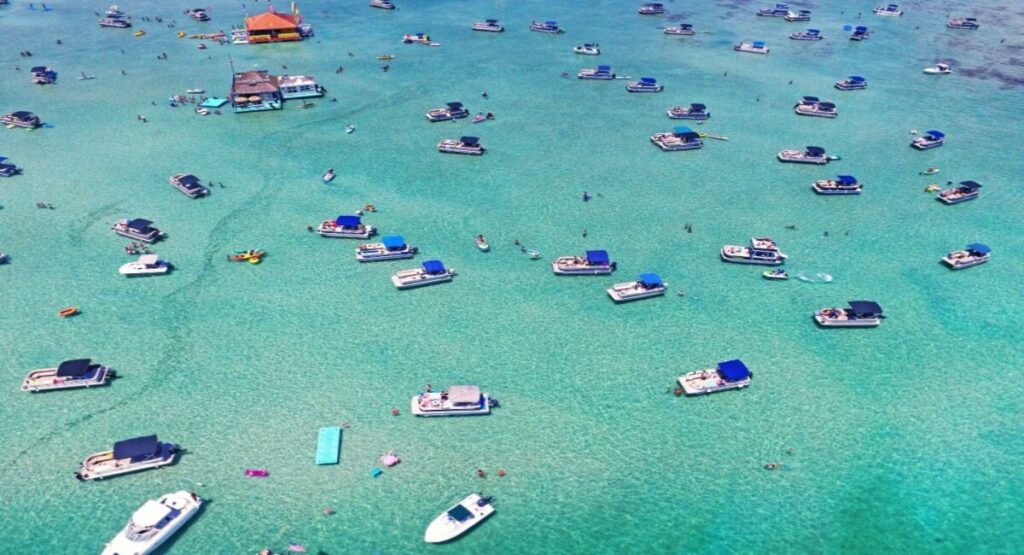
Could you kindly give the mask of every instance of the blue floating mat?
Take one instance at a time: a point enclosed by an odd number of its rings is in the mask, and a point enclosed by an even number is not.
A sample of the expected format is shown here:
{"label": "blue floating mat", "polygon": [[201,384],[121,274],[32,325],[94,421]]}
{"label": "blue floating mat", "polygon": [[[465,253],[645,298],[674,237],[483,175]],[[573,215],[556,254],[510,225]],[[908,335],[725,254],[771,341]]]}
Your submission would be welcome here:
{"label": "blue floating mat", "polygon": [[337,464],[340,458],[341,428],[336,426],[322,427],[319,432],[318,442],[316,456],[316,464],[320,465]]}
{"label": "blue floating mat", "polygon": [[229,101],[223,98],[208,98],[200,104],[201,107],[210,108],[219,108],[224,105]]}

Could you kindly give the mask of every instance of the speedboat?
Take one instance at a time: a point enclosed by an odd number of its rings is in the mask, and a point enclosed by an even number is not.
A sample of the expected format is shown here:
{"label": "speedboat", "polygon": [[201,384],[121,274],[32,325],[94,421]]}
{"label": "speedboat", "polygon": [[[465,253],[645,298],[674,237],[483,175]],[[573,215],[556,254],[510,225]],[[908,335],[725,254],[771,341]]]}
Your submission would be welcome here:
{"label": "speedboat", "polygon": [[475,237],[475,243],[478,249],[483,252],[487,252],[491,249],[485,237],[482,234]]}
{"label": "speedboat", "polygon": [[742,361],[735,359],[718,363],[717,367],[712,369],[702,369],[680,376],[677,380],[679,385],[687,395],[694,395],[707,394],[736,389],[741,389],[750,385],[752,374]]}
{"label": "speedboat", "polygon": [[109,17],[116,18],[121,18],[126,17],[126,13],[120,10],[117,5],[112,5],[105,11],[105,15]]}
{"label": "speedboat", "polygon": [[146,254],[139,257],[137,261],[128,263],[123,265],[119,268],[119,274],[130,277],[137,276],[160,275],[166,274],[170,271],[171,266],[168,262],[161,260],[157,254]]}
{"label": "speedboat", "polygon": [[12,163],[6,162],[9,159],[6,157],[0,156],[0,177],[12,177],[20,173],[21,173],[21,168]]}
{"label": "speedboat", "polygon": [[850,76],[849,78],[838,81],[834,85],[837,90],[859,90],[867,88],[867,83],[864,77],[860,76]]}
{"label": "speedboat", "polygon": [[763,237],[755,237],[751,239],[750,246],[727,245],[723,246],[720,252],[721,259],[726,262],[742,264],[765,265],[782,265],[788,257],[779,250],[776,244],[771,238]]}
{"label": "speedboat", "polygon": [[776,280],[780,281],[789,279],[789,274],[784,268],[778,268],[773,270],[767,270],[762,273],[762,278],[769,280]]}
{"label": "speedboat", "polygon": [[926,74],[932,74],[943,75],[952,73],[951,68],[948,64],[942,63],[937,63],[935,66],[926,68],[922,71]]}
{"label": "speedboat", "polygon": [[656,15],[665,13],[664,5],[660,3],[648,3],[643,5],[638,9],[638,13],[642,15]]}
{"label": "speedboat", "polygon": [[692,103],[687,107],[679,106],[674,107],[667,111],[667,116],[671,119],[698,120],[706,120],[710,118],[711,114],[707,110],[705,105],[701,103]]}
{"label": "speedboat", "polygon": [[679,151],[700,149],[703,145],[703,141],[698,134],[688,127],[682,126],[674,128],[673,132],[664,132],[656,133],[649,138],[652,142],[664,151]]}
{"label": "speedboat", "polygon": [[532,31],[555,34],[560,34],[565,32],[564,29],[560,28],[555,21],[545,21],[543,22],[533,21],[528,28]]}
{"label": "speedboat", "polygon": [[881,16],[890,16],[895,17],[902,16],[904,12],[900,10],[898,4],[888,4],[887,6],[883,6],[877,7],[873,9],[873,14]]}
{"label": "speedboat", "polygon": [[328,183],[332,181],[336,176],[335,170],[334,169],[330,169],[322,176],[322,180],[324,183]]}
{"label": "speedboat", "polygon": [[145,555],[153,552],[188,522],[199,510],[204,501],[195,494],[184,490],[164,495],[156,500],[149,500],[133,513],[129,522],[106,546],[101,555]]}
{"label": "speedboat", "polygon": [[615,284],[607,290],[608,295],[617,303],[627,302],[664,295],[667,289],[667,284],[663,282],[657,274],[651,273],[640,274],[638,281]]}
{"label": "speedboat", "polygon": [[411,398],[411,412],[417,416],[448,416],[481,415],[490,413],[492,403],[487,393],[481,393],[479,386],[459,385],[449,386],[448,391],[419,393]]}
{"label": "speedboat", "polygon": [[870,34],[868,28],[865,26],[857,26],[854,30],[850,37],[850,40],[857,41],[861,41],[869,38]]}
{"label": "speedboat", "polygon": [[428,45],[432,42],[428,34],[422,33],[415,33],[413,34],[407,34],[403,35],[402,43],[407,44],[411,44],[415,43],[422,44],[426,44]]}
{"label": "speedboat", "polygon": [[595,69],[581,69],[577,75],[579,79],[590,80],[612,80],[616,78],[615,74],[611,72],[611,66],[604,65],[600,65]]}
{"label": "speedboat", "polygon": [[609,256],[606,250],[588,250],[583,257],[577,256],[570,256],[560,257],[552,262],[552,270],[557,275],[607,275],[612,273],[617,268],[617,264],[609,260]]}
{"label": "speedboat", "polygon": [[445,121],[455,119],[459,119],[467,117],[469,113],[460,102],[448,102],[445,108],[438,108],[429,110],[426,114],[426,118],[431,122]]}
{"label": "speedboat", "polygon": [[965,249],[951,252],[942,258],[942,262],[946,264],[953,270],[958,270],[982,264],[988,262],[991,254],[991,250],[988,246],[978,243],[973,243],[966,246]]}
{"label": "speedboat", "polygon": [[186,9],[184,13],[189,16],[194,20],[201,22],[205,22],[210,20],[209,16],[205,9],[199,8],[195,8],[193,9]]}
{"label": "speedboat", "polygon": [[811,188],[817,193],[823,195],[848,195],[861,194],[862,190],[862,186],[854,176],[846,175],[840,175],[835,179],[827,179],[819,180],[812,184]]}
{"label": "speedboat", "polygon": [[911,144],[912,147],[919,150],[925,150],[939,147],[943,145],[945,135],[941,131],[935,130],[927,130],[925,134],[914,139]]}
{"label": "speedboat", "polygon": [[169,178],[169,183],[190,198],[194,199],[208,194],[209,190],[201,184],[200,180],[196,176],[189,174],[175,174]]}
{"label": "speedboat", "polygon": [[172,464],[179,450],[178,446],[172,443],[160,442],[155,434],[116,442],[110,450],[93,454],[87,457],[82,463],[79,471],[75,473],[75,477],[81,480],[101,479],[128,473],[160,467]]}
{"label": "speedboat", "polygon": [[811,11],[807,10],[799,10],[797,11],[789,11],[784,17],[785,20],[789,22],[794,22],[811,21]]}
{"label": "speedboat", "polygon": [[573,47],[574,53],[584,55],[600,55],[600,50],[598,44],[593,44],[587,43],[582,45]]}
{"label": "speedboat", "polygon": [[32,129],[38,128],[42,125],[42,121],[38,116],[31,112],[25,111],[18,111],[0,116],[0,124],[10,127],[14,127]]}
{"label": "speedboat", "polygon": [[115,18],[107,17],[99,20],[98,24],[102,27],[119,28],[127,28],[131,27],[131,23],[128,19]]}
{"label": "speedboat", "polygon": [[954,29],[960,29],[975,30],[981,27],[976,18],[968,17],[966,18],[956,18],[952,19],[947,22],[947,27]]}
{"label": "speedboat", "polygon": [[734,46],[734,51],[742,52],[766,55],[770,51],[765,42],[761,41],[754,41],[752,42],[742,42]]}
{"label": "speedboat", "polygon": [[789,12],[789,5],[777,3],[773,7],[760,9],[757,13],[758,16],[767,17],[785,17]]}
{"label": "speedboat", "polygon": [[356,259],[361,262],[369,262],[412,258],[417,253],[418,248],[407,245],[402,236],[384,236],[379,243],[362,244],[358,246],[355,252]]}
{"label": "speedboat", "polygon": [[479,142],[479,137],[464,136],[457,140],[453,139],[445,139],[438,143],[437,147],[440,152],[471,155],[481,155],[485,152],[485,148]]}
{"label": "speedboat", "polygon": [[875,301],[849,301],[849,308],[823,308],[814,314],[814,319],[821,327],[877,327],[884,317],[881,307]]}
{"label": "speedboat", "polygon": [[656,79],[651,77],[643,77],[638,81],[634,81],[626,83],[626,88],[628,92],[637,93],[657,93],[662,92],[663,86],[657,83]]}
{"label": "speedboat", "polygon": [[682,23],[678,25],[666,27],[664,30],[664,34],[672,35],[691,36],[695,35],[695,32],[691,24]]}
{"label": "speedboat", "polygon": [[794,110],[797,115],[827,118],[836,118],[838,114],[834,103],[823,101],[817,101],[808,103],[802,102],[796,105]]}
{"label": "speedboat", "polygon": [[380,9],[395,10],[395,5],[389,0],[370,0],[369,6]]}
{"label": "speedboat", "polygon": [[781,162],[815,164],[826,164],[830,161],[838,158],[834,156],[827,155],[824,148],[813,146],[809,146],[804,150],[785,150],[781,151],[776,155]]}
{"label": "speedboat", "polygon": [[942,190],[936,198],[941,202],[948,205],[956,204],[978,198],[982,186],[976,182],[972,181],[963,181],[956,187]]}
{"label": "speedboat", "polygon": [[90,359],[74,359],[61,362],[58,367],[33,370],[26,375],[21,386],[21,391],[35,392],[85,387],[100,386],[104,385],[115,376],[115,372],[103,364],[93,364]]}
{"label": "speedboat", "polygon": [[493,32],[504,32],[504,27],[495,19],[488,19],[483,22],[474,22],[471,28],[476,31]]}
{"label": "speedboat", "polygon": [[790,38],[794,40],[815,41],[822,40],[824,37],[818,29],[807,29],[806,31],[802,31],[796,32],[790,34]]}
{"label": "speedboat", "polygon": [[160,230],[152,226],[152,222],[145,219],[138,218],[134,219],[120,219],[110,228],[118,235],[148,243],[154,242],[162,238],[165,234]]}
{"label": "speedboat", "polygon": [[326,220],[321,223],[316,232],[323,237],[338,238],[343,238],[366,239],[372,236],[376,231],[376,229],[363,223],[360,216],[356,215],[340,215],[332,220]]}
{"label": "speedboat", "polygon": [[495,511],[490,498],[484,498],[475,493],[469,495],[434,519],[427,527],[424,538],[426,543],[440,543],[455,539],[480,523]]}
{"label": "speedboat", "polygon": [[44,85],[49,84],[56,84],[58,73],[51,68],[46,66],[36,66],[31,69],[32,80],[34,84]]}
{"label": "speedboat", "polygon": [[451,281],[453,277],[456,273],[454,269],[446,268],[442,262],[438,260],[428,260],[423,262],[422,267],[408,270],[399,271],[390,278],[397,289],[407,289],[439,283]]}

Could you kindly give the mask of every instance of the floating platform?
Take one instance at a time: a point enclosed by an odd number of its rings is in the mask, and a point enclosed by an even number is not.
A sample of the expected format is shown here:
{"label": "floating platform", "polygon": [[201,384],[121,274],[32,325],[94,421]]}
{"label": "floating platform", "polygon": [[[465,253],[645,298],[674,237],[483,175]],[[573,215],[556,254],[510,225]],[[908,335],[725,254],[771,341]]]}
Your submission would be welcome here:
{"label": "floating platform", "polygon": [[208,98],[199,105],[206,108],[219,108],[228,103],[228,99],[222,98]]}
{"label": "floating platform", "polygon": [[316,456],[316,465],[338,464],[340,456],[341,432],[341,428],[337,426],[322,427],[319,432]]}

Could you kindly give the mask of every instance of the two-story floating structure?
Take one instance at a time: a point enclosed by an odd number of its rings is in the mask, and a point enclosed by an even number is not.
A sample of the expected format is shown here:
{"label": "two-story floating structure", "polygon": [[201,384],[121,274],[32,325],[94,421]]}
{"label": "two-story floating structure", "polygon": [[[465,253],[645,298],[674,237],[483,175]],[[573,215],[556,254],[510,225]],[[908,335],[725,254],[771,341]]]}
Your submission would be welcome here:
{"label": "two-story floating structure", "polygon": [[233,79],[230,98],[233,110],[237,113],[282,109],[282,99],[277,77],[271,75],[265,70],[251,70],[234,74]]}
{"label": "two-story floating structure", "polygon": [[322,97],[327,92],[325,88],[316,83],[312,76],[301,75],[283,75],[276,78],[279,89],[279,93],[282,100],[316,97]]}
{"label": "two-story floating structure", "polygon": [[300,28],[302,17],[298,15],[297,8],[293,9],[293,13],[289,14],[276,13],[271,7],[268,12],[245,18],[245,25],[249,44],[295,41],[303,41],[304,35]]}

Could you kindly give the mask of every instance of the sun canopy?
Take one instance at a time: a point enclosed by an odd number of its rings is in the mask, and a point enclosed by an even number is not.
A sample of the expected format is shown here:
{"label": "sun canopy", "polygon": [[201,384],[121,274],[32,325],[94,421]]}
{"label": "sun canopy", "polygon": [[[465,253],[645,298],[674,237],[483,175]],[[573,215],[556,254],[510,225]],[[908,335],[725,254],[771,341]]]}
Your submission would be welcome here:
{"label": "sun canopy", "polygon": [[854,313],[856,316],[861,317],[877,316],[882,314],[882,309],[879,304],[873,301],[849,301],[850,311]]}
{"label": "sun canopy", "polygon": [[849,80],[855,82],[862,82],[866,80],[864,77],[860,76],[851,76],[850,75]]}
{"label": "sun canopy", "polygon": [[702,112],[706,109],[706,105],[701,103],[692,103],[691,102],[690,107],[691,112]]}
{"label": "sun canopy", "polygon": [[462,405],[479,404],[481,399],[481,394],[478,386],[460,385],[454,385],[448,388],[448,398],[451,403],[457,405]]}
{"label": "sun canopy", "polygon": [[611,66],[605,65],[598,65],[597,68],[598,72],[608,72],[611,70]]}
{"label": "sun canopy", "polygon": [[127,223],[127,227],[132,230],[143,232],[150,231],[152,222],[148,220],[139,218],[131,220]]}
{"label": "sun canopy", "polygon": [[443,264],[440,260],[430,260],[423,262],[422,267],[424,271],[428,274],[444,274],[446,270]]}
{"label": "sun canopy", "polygon": [[589,265],[609,265],[609,256],[606,250],[588,250],[586,253],[586,258]]}
{"label": "sun canopy", "polygon": [[823,156],[825,153],[825,149],[821,147],[813,146],[806,146],[806,155],[814,157]]}
{"label": "sun canopy", "polygon": [[450,102],[446,104],[450,110],[460,110],[464,107],[463,106],[461,102]]}
{"label": "sun canopy", "polygon": [[847,175],[838,175],[838,182],[843,185],[853,185],[857,183],[857,179],[853,176]]}
{"label": "sun canopy", "polygon": [[382,238],[382,242],[386,249],[391,250],[399,250],[407,247],[403,236],[386,236]]}
{"label": "sun canopy", "polygon": [[25,111],[17,111],[10,114],[14,117],[20,119],[32,119],[36,117],[34,113]]}
{"label": "sun canopy", "polygon": [[926,131],[926,136],[929,136],[938,139],[944,138],[945,134],[943,132],[936,130],[930,130]]}
{"label": "sun canopy", "polygon": [[555,21],[545,21],[544,24],[552,27],[557,26],[557,22]]}
{"label": "sun canopy", "polygon": [[655,273],[644,273],[639,276],[639,281],[646,287],[657,287],[663,285],[661,278]]}
{"label": "sun canopy", "polygon": [[676,137],[689,140],[697,139],[701,136],[699,134],[688,127],[683,126],[679,126],[674,128],[673,133]]}
{"label": "sun canopy", "polygon": [[356,215],[339,215],[335,220],[335,224],[343,228],[357,228],[361,223],[361,217]]}
{"label": "sun canopy", "polygon": [[806,103],[815,103],[819,102],[820,98],[813,96],[802,96],[802,101]]}
{"label": "sun canopy", "polygon": [[464,522],[475,517],[472,512],[462,505],[460,503],[447,512],[449,518],[458,522]]}
{"label": "sun canopy", "polygon": [[57,377],[76,377],[84,375],[89,371],[91,364],[91,359],[75,359],[62,362],[57,369]]}
{"label": "sun canopy", "polygon": [[750,376],[750,371],[743,362],[737,359],[726,361],[718,363],[718,369],[719,373],[724,380],[728,382],[733,382],[745,379]]}
{"label": "sun canopy", "polygon": [[982,185],[974,181],[964,181],[960,183],[960,187],[967,190],[972,191],[976,190],[982,187]]}
{"label": "sun canopy", "polygon": [[154,254],[148,254],[140,256],[138,262],[146,266],[156,266],[159,260],[158,255]]}
{"label": "sun canopy", "polygon": [[642,77],[640,80],[641,83],[647,85],[652,85],[656,84],[656,79],[651,77]]}
{"label": "sun canopy", "polygon": [[113,455],[115,460],[128,459],[136,461],[154,457],[160,454],[161,450],[161,446],[156,435],[150,435],[116,442],[113,447]]}
{"label": "sun canopy", "polygon": [[868,31],[868,28],[864,26],[857,26],[855,29],[855,31],[859,33],[863,33]]}
{"label": "sun canopy", "polygon": [[982,255],[988,254],[992,251],[989,246],[979,243],[974,243],[967,245],[966,249],[971,252],[975,254]]}
{"label": "sun canopy", "polygon": [[754,41],[752,45],[756,48],[764,48],[766,44],[764,41]]}
{"label": "sun canopy", "polygon": [[817,107],[822,108],[828,110],[834,110],[836,106],[835,105],[834,103],[828,102],[819,102]]}
{"label": "sun canopy", "polygon": [[31,68],[30,72],[35,73],[42,73],[50,71],[49,67],[43,66],[37,66]]}
{"label": "sun canopy", "polygon": [[466,146],[475,146],[479,144],[479,138],[471,136],[464,136],[459,139],[461,143]]}

